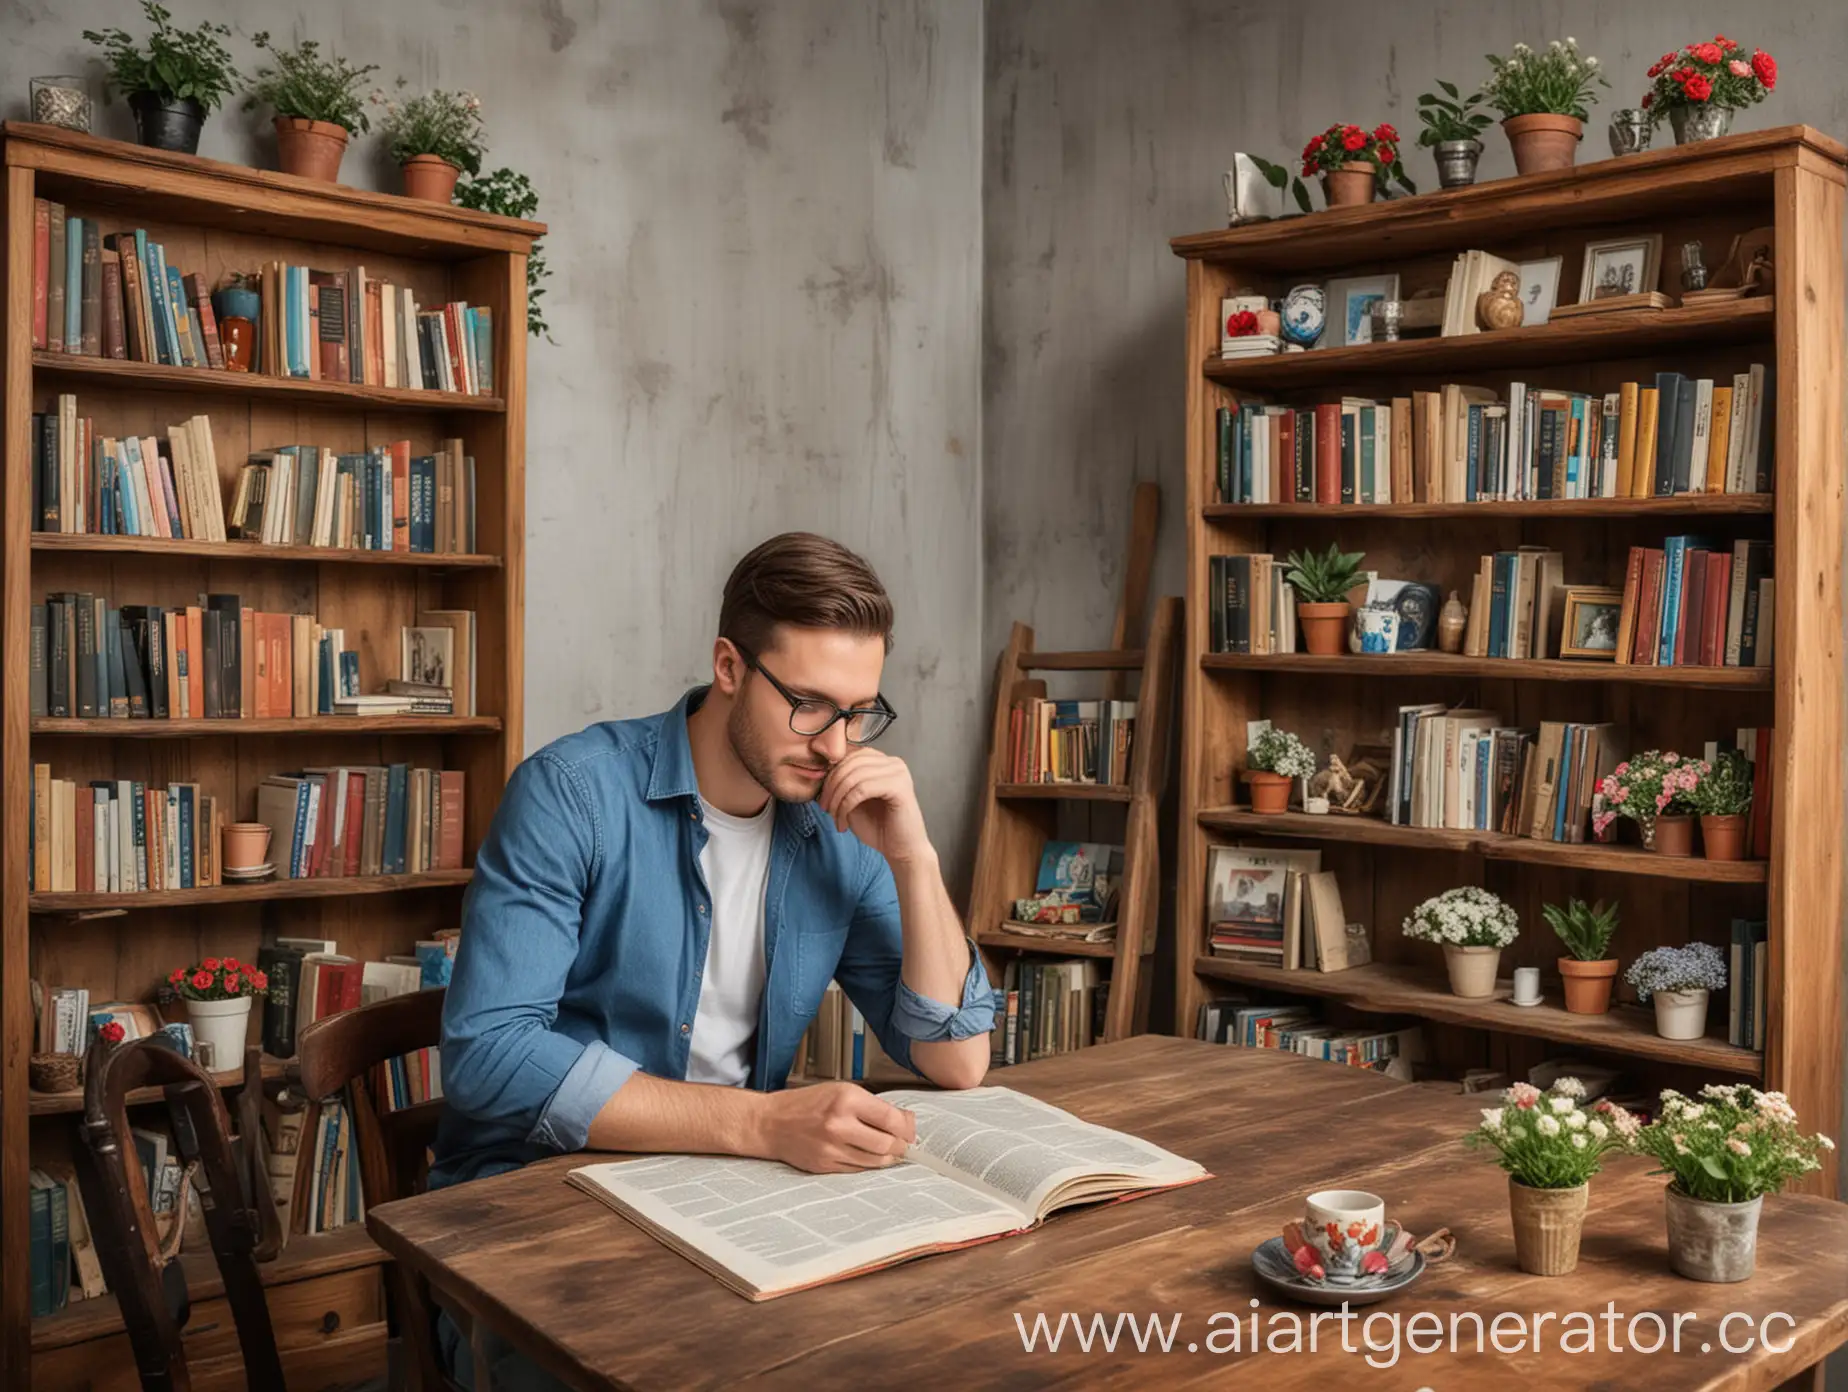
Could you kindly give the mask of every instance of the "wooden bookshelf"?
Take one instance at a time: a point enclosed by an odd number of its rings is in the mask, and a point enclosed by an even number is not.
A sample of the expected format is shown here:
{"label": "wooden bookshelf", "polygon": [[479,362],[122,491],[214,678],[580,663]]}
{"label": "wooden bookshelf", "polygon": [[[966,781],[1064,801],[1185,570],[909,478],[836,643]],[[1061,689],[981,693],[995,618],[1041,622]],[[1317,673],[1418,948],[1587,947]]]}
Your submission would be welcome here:
{"label": "wooden bookshelf", "polygon": [[[544,226],[11,121],[0,128],[6,172],[5,470],[0,522],[4,569],[4,850],[0,860],[0,1174],[0,1260],[12,1271],[28,1265],[27,1168],[69,1152],[73,1098],[30,1092],[26,1064],[34,1033],[31,982],[88,987],[92,1001],[151,999],[171,968],[209,952],[251,959],[279,934],[332,937],[349,956],[375,961],[458,921],[469,869],[354,878],[287,879],[141,894],[31,892],[28,885],[28,769],[49,762],[56,778],[191,782],[224,801],[234,821],[254,814],[254,786],[269,773],[305,767],[398,763],[461,770],[465,775],[464,865],[471,863],[520,751],[523,722],[523,626],[526,256]],[[362,263],[372,275],[412,288],[422,306],[462,299],[494,313],[494,395],[476,396],[183,368],[35,351],[31,343],[34,198],[57,202],[112,231],[146,228],[177,267],[216,286],[230,269],[251,270],[272,259],[334,269]],[[441,555],[33,532],[31,415],[70,391],[101,433],[156,433],[195,414],[210,417],[225,502],[250,451],[305,441],[348,450],[408,438],[416,455],[456,437],[475,460],[478,555]],[[397,672],[397,632],[425,608],[476,612],[476,715],[150,721],[32,719],[29,679],[30,605],[60,589],[106,594],[112,604],[187,604],[200,591],[238,593],[255,610],[310,613],[360,639],[362,689],[376,690]],[[320,1387],[384,1367],[385,1324],[378,1249],[356,1227],[292,1242],[264,1271],[292,1389]],[[113,1299],[81,1302],[34,1324],[27,1282],[7,1282],[0,1303],[0,1384],[70,1385],[123,1367],[126,1355]],[[291,1348],[288,1335],[307,1309],[342,1312],[342,1335]],[[216,1291],[208,1254],[188,1261],[196,1302]],[[195,1364],[195,1377],[227,1370]]]}
{"label": "wooden bookshelf", "polygon": [[[1842,734],[1841,558],[1844,146],[1806,127],[1784,127],[1464,188],[1174,239],[1186,270],[1188,613],[1182,665],[1182,789],[1177,901],[1177,1029],[1193,1034],[1201,1002],[1220,991],[1322,998],[1338,1018],[1387,1011],[1424,1020],[1437,1077],[1488,1065],[1522,1078],[1533,1064],[1580,1048],[1618,1059],[1637,1088],[1752,1076],[1789,1094],[1806,1127],[1834,1135],[1841,1125],[1842,888],[1836,875],[1844,835],[1838,760]],[[1668,369],[1716,379],[1758,361],[1775,371],[1773,493],[1537,502],[1241,505],[1217,501],[1215,411],[1251,396],[1300,406],[1349,394],[1381,399],[1458,382],[1504,391],[1511,380],[1598,394]],[[1383,576],[1423,579],[1465,599],[1480,555],[1532,543],[1564,552],[1568,584],[1621,585],[1629,548],[1693,530],[1718,538],[1771,540],[1776,554],[1775,664],[1767,669],[1642,668],[1552,660],[1501,661],[1426,654],[1251,657],[1210,652],[1209,558],[1340,544]],[[1379,818],[1255,814],[1241,802],[1248,721],[1265,718],[1300,735],[1325,758],[1389,740],[1399,703],[1468,700],[1526,728],[1547,720],[1615,721],[1632,747],[1691,751],[1747,727],[1772,727],[1769,859],[1731,863],[1666,858],[1626,845],[1559,844],[1487,833],[1392,826]],[[1697,237],[1717,259],[1737,234],[1768,225],[1775,232],[1776,295],[1651,313],[1581,317],[1469,337],[1421,338],[1227,362],[1217,358],[1221,298],[1352,276],[1397,273],[1403,298],[1444,284],[1456,255],[1477,248],[1517,261],[1562,256],[1561,300],[1573,300],[1588,241],[1659,232],[1667,249]],[[1539,910],[1568,896],[1616,898],[1624,910],[1615,950],[1626,965],[1648,947],[1700,938],[1725,948],[1732,917],[1769,922],[1766,1050],[1660,1039],[1621,981],[1613,1014],[1593,1018],[1453,997],[1436,948],[1403,938],[1400,923],[1422,899],[1459,884],[1484,884],[1516,907],[1523,930],[1500,967],[1540,966],[1546,1000],[1559,1002],[1558,945]],[[1340,973],[1288,972],[1213,957],[1204,905],[1209,844],[1316,842],[1352,917],[1372,927],[1374,964]],[[1714,999],[1708,1029],[1725,1036],[1728,999]],[[1806,1187],[1834,1192],[1834,1158]],[[1662,286],[1676,292],[1676,257],[1666,254]]]}

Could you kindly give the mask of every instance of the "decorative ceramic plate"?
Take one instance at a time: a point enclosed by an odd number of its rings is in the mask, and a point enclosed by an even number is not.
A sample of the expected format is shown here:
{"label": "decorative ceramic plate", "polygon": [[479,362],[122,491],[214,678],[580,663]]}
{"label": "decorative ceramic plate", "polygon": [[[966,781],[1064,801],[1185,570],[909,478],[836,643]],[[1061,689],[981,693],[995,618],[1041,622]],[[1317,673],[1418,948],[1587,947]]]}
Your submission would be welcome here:
{"label": "decorative ceramic plate", "polygon": [[1422,1273],[1427,1263],[1423,1254],[1414,1250],[1395,1267],[1382,1274],[1351,1277],[1330,1277],[1317,1280],[1298,1273],[1281,1236],[1267,1240],[1253,1252],[1252,1264],[1260,1279],[1279,1293],[1299,1302],[1329,1306],[1370,1304],[1387,1298],[1410,1286]]}

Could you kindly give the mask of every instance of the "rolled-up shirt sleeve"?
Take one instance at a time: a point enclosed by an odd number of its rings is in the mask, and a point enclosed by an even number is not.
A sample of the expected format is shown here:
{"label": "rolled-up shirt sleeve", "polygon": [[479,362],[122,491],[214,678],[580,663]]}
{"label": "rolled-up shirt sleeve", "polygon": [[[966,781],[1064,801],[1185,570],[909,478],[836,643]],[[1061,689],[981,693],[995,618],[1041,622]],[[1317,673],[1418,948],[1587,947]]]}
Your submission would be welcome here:
{"label": "rolled-up shirt sleeve", "polygon": [[476,862],[464,907],[463,929],[443,1014],[442,1058],[447,1103],[465,1116],[524,1126],[531,1142],[566,1152],[584,1147],[593,1118],[639,1066],[600,1040],[580,1041],[556,1029],[558,1008],[577,954],[585,899],[607,836],[569,765],[541,753],[522,764],[509,781]]}

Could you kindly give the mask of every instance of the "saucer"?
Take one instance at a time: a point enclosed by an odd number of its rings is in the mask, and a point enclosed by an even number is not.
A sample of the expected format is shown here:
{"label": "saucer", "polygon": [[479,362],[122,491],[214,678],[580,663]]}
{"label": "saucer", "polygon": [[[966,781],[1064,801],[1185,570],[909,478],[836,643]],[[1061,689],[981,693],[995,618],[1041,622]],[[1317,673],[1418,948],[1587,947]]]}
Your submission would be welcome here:
{"label": "saucer", "polygon": [[1512,996],[1508,998],[1508,1003],[1521,1008],[1532,1008],[1544,1004],[1544,997],[1537,998],[1531,1001],[1522,1001]]}
{"label": "saucer", "polygon": [[1329,1277],[1317,1280],[1298,1272],[1282,1237],[1273,1237],[1261,1244],[1253,1253],[1252,1264],[1258,1277],[1279,1294],[1304,1303],[1329,1306],[1370,1304],[1388,1298],[1412,1284],[1425,1271],[1426,1257],[1413,1249],[1396,1266],[1381,1274],[1350,1277]]}
{"label": "saucer", "polygon": [[225,880],[260,880],[273,874],[275,868],[272,862],[256,866],[244,867],[222,867],[221,874]]}

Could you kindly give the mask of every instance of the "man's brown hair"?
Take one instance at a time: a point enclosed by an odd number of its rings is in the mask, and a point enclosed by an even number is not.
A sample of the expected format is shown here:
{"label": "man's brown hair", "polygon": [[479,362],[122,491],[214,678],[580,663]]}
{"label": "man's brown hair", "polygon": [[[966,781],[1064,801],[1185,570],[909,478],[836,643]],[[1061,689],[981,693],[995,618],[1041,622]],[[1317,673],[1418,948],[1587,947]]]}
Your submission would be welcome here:
{"label": "man's brown hair", "polygon": [[806,532],[789,532],[770,538],[745,555],[734,568],[724,587],[718,634],[755,655],[772,645],[776,624],[844,630],[857,635],[882,638],[886,652],[892,650],[892,602],[868,561],[829,538]]}

